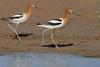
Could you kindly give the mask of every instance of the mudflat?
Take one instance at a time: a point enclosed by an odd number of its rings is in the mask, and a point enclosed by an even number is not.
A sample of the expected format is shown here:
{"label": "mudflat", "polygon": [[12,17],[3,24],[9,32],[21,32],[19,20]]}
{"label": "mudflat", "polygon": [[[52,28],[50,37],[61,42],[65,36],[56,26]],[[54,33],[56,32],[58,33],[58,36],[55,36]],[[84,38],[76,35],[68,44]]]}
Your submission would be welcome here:
{"label": "mudflat", "polygon": [[[0,20],[0,51],[1,55],[3,53],[24,52],[40,52],[40,53],[44,52],[59,53],[63,53],[68,54],[66,53],[78,54],[84,56],[96,57],[100,57],[100,7],[100,0],[0,0],[0,17],[12,16],[12,15],[25,12],[27,8],[27,4],[30,2],[31,2],[42,9],[33,9],[33,14],[31,18],[24,23],[19,25],[17,32],[24,34],[31,34],[26,36],[21,37],[22,41],[19,41],[13,36],[14,34],[7,25],[7,22]],[[78,16],[72,15],[69,22],[71,22],[63,29],[57,30],[55,34],[54,38],[57,42],[59,44],[59,48],[58,49],[53,47],[52,42],[50,38],[50,31],[46,32],[45,35],[45,45],[41,45],[41,32],[46,28],[41,28],[36,25],[37,23],[41,22],[45,22],[51,19],[59,18],[63,16],[65,8],[66,9],[68,8],[72,8],[73,12],[75,12],[81,15],[82,16]]]}

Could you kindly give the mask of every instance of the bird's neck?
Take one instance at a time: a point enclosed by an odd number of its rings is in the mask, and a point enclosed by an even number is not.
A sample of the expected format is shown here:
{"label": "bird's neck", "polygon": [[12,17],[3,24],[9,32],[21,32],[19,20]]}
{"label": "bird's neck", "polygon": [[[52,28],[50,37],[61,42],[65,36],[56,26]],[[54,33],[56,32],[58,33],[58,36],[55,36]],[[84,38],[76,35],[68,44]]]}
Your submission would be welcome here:
{"label": "bird's neck", "polygon": [[71,14],[64,14],[63,20],[65,24],[67,24],[70,18]]}
{"label": "bird's neck", "polygon": [[29,16],[32,16],[32,6],[28,6],[27,8],[27,12],[25,13]]}

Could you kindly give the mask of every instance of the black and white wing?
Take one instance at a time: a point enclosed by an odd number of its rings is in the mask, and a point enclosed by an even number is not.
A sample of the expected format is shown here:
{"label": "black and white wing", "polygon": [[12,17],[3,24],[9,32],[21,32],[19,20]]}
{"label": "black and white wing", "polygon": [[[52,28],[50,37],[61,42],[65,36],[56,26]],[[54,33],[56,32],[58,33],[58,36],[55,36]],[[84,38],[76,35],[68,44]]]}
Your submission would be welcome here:
{"label": "black and white wing", "polygon": [[62,19],[60,18],[56,19],[54,19],[44,23],[39,23],[36,25],[48,25],[53,26],[60,25],[62,21]]}
{"label": "black and white wing", "polygon": [[22,16],[23,18],[23,14],[17,14],[19,15],[14,15],[10,17],[4,17],[0,19],[2,20],[6,20],[7,21],[12,20],[16,20],[21,18]]}
{"label": "black and white wing", "polygon": [[17,19],[19,19],[23,17],[23,14],[17,14],[19,15],[14,15],[10,17],[7,17],[12,20]]}
{"label": "black and white wing", "polygon": [[62,20],[63,19],[59,18],[57,19],[51,20],[47,22],[47,24],[52,26],[59,25],[61,24]]}

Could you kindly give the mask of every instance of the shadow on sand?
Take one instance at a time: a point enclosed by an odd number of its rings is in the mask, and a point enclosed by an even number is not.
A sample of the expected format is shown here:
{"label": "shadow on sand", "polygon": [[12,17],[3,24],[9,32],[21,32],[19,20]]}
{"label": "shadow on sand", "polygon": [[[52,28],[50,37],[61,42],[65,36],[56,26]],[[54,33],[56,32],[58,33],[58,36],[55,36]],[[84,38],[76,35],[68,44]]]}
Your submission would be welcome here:
{"label": "shadow on sand", "polygon": [[[19,36],[20,37],[26,37],[34,34],[32,33],[22,33],[18,34]],[[17,37],[16,34],[15,37]]]}
{"label": "shadow on sand", "polygon": [[[33,33],[22,33],[18,34],[19,36],[20,37],[27,37],[31,35],[33,35]],[[13,38],[14,39],[18,39],[16,34]]]}
{"label": "shadow on sand", "polygon": [[[64,44],[57,44],[58,47],[64,47],[73,46],[75,44],[71,43],[66,43]],[[42,47],[45,47],[56,48],[55,44],[50,44],[46,45],[42,45]]]}

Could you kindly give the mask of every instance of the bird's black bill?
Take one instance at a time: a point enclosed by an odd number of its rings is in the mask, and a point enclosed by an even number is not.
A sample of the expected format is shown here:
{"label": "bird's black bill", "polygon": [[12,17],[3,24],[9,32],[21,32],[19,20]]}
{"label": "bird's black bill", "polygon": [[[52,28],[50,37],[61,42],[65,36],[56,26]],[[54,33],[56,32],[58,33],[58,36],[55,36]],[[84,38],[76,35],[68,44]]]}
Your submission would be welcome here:
{"label": "bird's black bill", "polygon": [[43,9],[39,7],[34,7],[39,10],[43,10]]}
{"label": "bird's black bill", "polygon": [[81,15],[77,13],[73,13],[74,15],[81,16]]}

